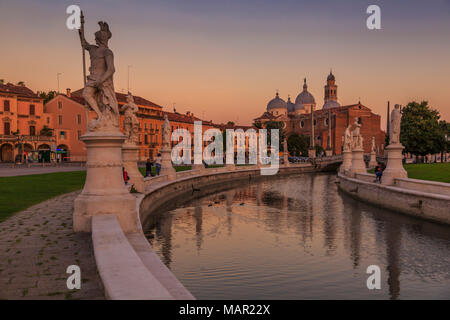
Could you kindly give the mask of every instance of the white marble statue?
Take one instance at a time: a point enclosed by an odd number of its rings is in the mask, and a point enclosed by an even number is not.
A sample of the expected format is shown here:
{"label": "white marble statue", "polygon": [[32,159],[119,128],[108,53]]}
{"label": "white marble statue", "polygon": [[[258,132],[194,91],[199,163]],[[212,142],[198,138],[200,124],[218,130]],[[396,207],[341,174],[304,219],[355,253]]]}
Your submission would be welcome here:
{"label": "white marble statue", "polygon": [[344,151],[351,151],[352,145],[352,138],[351,129],[352,125],[349,125],[346,129],[343,137],[344,139]]}
{"label": "white marble statue", "polygon": [[162,144],[163,148],[165,145],[166,147],[170,146],[171,140],[171,136],[172,132],[170,122],[169,122],[167,114],[165,114],[164,117],[164,122],[162,126]]}
{"label": "white marble statue", "polygon": [[354,129],[352,133],[352,149],[363,149],[363,138],[360,132],[361,125],[358,120],[358,118],[355,118],[354,125],[353,123]]}
{"label": "white marble statue", "polygon": [[88,51],[90,58],[90,73],[85,84],[83,92],[83,97],[88,104],[97,114],[97,119],[90,122],[88,126],[88,131],[119,131],[119,110],[113,82],[113,76],[115,72],[113,51],[108,48],[108,42],[112,35],[106,22],[99,21],[100,30],[95,33],[95,37],[96,45],[89,44],[86,40],[84,34],[84,17],[81,21],[81,26],[79,30],[80,41],[83,49]]}
{"label": "white marble statue", "polygon": [[134,101],[133,95],[129,91],[127,98],[127,104],[123,105],[120,110],[124,112],[124,133],[127,137],[126,143],[132,144],[136,144],[138,141],[139,122],[136,115],[138,111],[138,108]]}
{"label": "white marble statue", "polygon": [[376,140],[374,135],[372,138],[371,151],[371,153],[376,153]]}
{"label": "white marble statue", "polygon": [[390,144],[399,144],[400,142],[400,136],[401,120],[402,116],[400,110],[400,105],[396,104],[394,109],[393,109],[391,113],[390,126]]}

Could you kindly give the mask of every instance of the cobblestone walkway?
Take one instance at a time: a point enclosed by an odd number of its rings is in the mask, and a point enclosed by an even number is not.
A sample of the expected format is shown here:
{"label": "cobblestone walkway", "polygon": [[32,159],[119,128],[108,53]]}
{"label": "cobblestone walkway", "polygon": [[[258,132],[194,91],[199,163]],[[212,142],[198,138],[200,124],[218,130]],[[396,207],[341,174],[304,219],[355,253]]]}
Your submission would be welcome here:
{"label": "cobblestone walkway", "polygon": [[[91,235],[86,233],[73,233],[72,228],[72,221],[73,201],[79,192],[75,192],[57,197],[34,206],[15,215],[0,224],[0,299],[104,299],[103,291],[95,262],[92,246]],[[81,277],[82,281],[80,290],[69,290],[66,284],[67,278],[71,275],[66,273],[68,265],[78,265],[81,270]]]}

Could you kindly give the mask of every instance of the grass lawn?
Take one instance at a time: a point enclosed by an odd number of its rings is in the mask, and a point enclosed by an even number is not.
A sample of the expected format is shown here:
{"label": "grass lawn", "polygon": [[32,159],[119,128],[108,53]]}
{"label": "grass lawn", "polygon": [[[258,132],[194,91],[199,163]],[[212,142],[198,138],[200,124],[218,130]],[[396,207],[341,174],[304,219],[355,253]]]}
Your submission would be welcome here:
{"label": "grass lawn", "polygon": [[0,223],[15,213],[23,210],[31,206],[60,195],[82,189],[85,180],[86,172],[82,171],[74,172],[63,172],[44,174],[9,177],[0,177]]}
{"label": "grass lawn", "polygon": [[[405,164],[404,167],[408,174],[408,178],[417,179],[450,183],[450,163],[433,163],[431,164]],[[370,169],[368,173],[374,173],[374,169]]]}

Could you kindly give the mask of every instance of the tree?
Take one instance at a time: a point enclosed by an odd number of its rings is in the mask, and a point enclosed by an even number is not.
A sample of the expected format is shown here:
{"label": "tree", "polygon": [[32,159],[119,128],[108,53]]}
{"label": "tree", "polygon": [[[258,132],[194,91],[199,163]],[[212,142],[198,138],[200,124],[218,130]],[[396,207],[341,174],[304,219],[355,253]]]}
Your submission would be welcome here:
{"label": "tree", "polygon": [[56,91],[51,91],[47,92],[38,92],[39,97],[44,99],[44,105],[51,100],[56,96]]}
{"label": "tree", "polygon": [[280,121],[269,121],[265,123],[264,128],[267,129],[267,133],[268,137],[267,142],[268,140],[268,146],[272,145],[271,144],[271,130],[274,129],[278,129],[279,131],[279,143],[281,146],[283,142],[285,137],[283,127],[284,129],[284,122]]}
{"label": "tree", "polygon": [[253,126],[257,128],[258,129],[262,129],[263,127],[261,122],[259,121],[255,121],[253,124]]}
{"label": "tree", "polygon": [[439,126],[440,132],[438,140],[438,144],[441,155],[441,162],[445,161],[444,160],[444,156],[443,153],[449,151],[450,149],[450,141],[449,143],[450,135],[450,123],[449,123],[444,120],[443,120],[439,122]]}
{"label": "tree", "polygon": [[404,152],[424,156],[428,154],[435,154],[441,151],[440,141],[442,138],[442,131],[438,122],[440,117],[439,112],[429,107],[427,101],[423,101],[420,103],[414,102],[410,102],[407,106],[402,109],[402,115],[400,140],[405,148]]}
{"label": "tree", "polygon": [[24,81],[20,81],[16,83],[18,84],[16,85],[20,86],[24,86],[25,85]]}
{"label": "tree", "polygon": [[287,140],[288,148],[289,151],[291,155],[296,156],[306,156],[308,155],[309,143],[309,137],[304,135],[299,135],[295,133],[295,134],[290,135]]}
{"label": "tree", "polygon": [[228,120],[227,125],[233,126],[236,124],[232,121],[229,121]]}

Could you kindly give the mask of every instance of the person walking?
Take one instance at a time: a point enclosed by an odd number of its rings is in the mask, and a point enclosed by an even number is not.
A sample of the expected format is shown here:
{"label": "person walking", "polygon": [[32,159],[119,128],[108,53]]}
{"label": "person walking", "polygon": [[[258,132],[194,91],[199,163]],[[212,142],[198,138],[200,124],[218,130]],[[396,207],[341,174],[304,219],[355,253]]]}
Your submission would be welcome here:
{"label": "person walking", "polygon": [[162,159],[160,152],[159,154],[158,152],[155,163],[156,169],[156,174],[159,176],[160,175]]}
{"label": "person walking", "polygon": [[153,176],[152,169],[153,164],[150,159],[151,158],[147,158],[146,166],[146,170],[145,177],[152,176]]}
{"label": "person walking", "polygon": [[379,162],[375,168],[375,173],[376,177],[374,181],[375,182],[379,182],[381,183],[382,170],[382,166]]}

